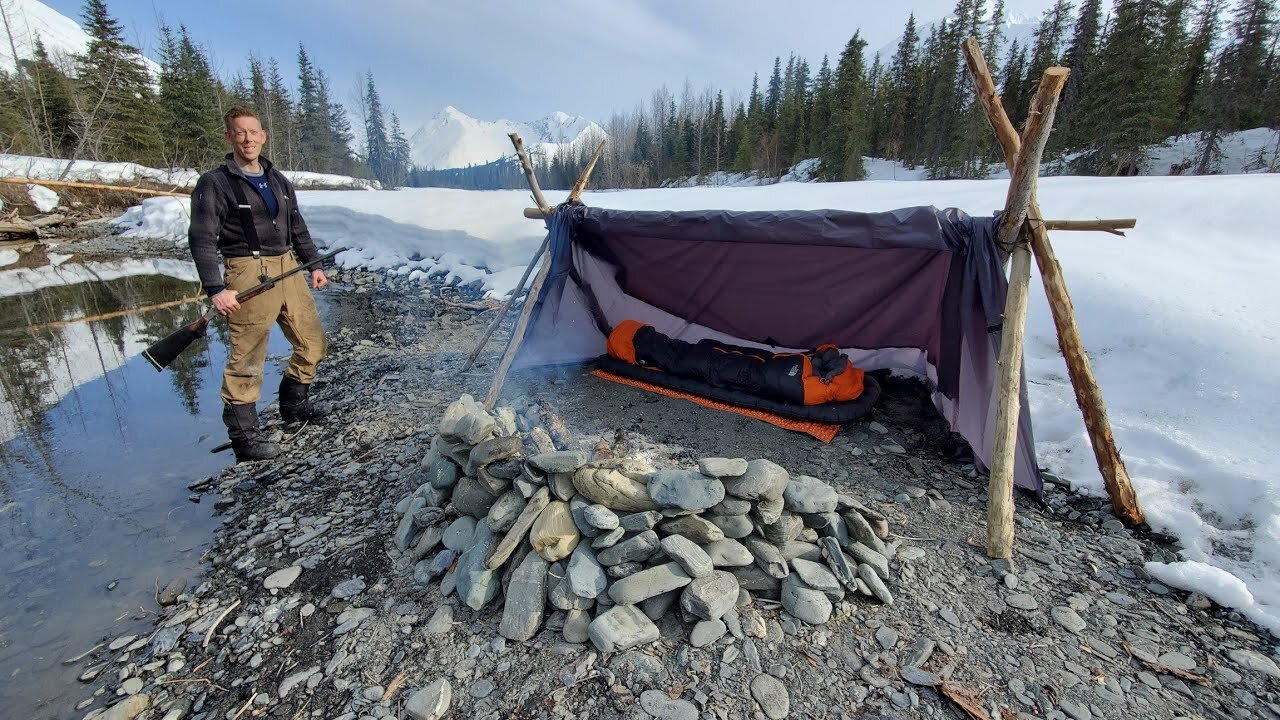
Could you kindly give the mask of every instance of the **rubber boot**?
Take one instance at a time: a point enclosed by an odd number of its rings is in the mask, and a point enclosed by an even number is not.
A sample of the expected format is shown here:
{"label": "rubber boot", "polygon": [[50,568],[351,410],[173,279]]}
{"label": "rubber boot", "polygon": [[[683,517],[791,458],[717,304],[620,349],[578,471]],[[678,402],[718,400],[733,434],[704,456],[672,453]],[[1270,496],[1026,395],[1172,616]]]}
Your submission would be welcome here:
{"label": "rubber boot", "polygon": [[294,423],[307,421],[314,422],[331,412],[332,408],[330,403],[313,401],[309,396],[309,385],[300,382],[285,374],[281,379],[279,390],[279,407],[282,420],[287,423]]}
{"label": "rubber boot", "polygon": [[238,462],[272,459],[281,453],[280,446],[267,440],[265,433],[258,427],[258,418],[255,403],[237,404],[224,404],[223,419],[228,429],[228,436]]}

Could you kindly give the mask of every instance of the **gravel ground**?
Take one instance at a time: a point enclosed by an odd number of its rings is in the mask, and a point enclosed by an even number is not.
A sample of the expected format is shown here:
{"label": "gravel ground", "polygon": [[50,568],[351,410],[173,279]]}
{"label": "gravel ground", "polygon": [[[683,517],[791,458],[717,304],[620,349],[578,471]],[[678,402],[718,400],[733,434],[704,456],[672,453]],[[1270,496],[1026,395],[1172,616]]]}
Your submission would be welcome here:
{"label": "gravel ground", "polygon": [[472,301],[464,289],[421,286],[370,273],[341,271],[330,317],[331,353],[315,391],[339,407],[322,425],[305,427],[287,441],[287,455],[277,462],[240,465],[198,487],[225,508],[226,520],[207,556],[208,571],[159,610],[156,631],[145,638],[104,638],[113,648],[79,659],[89,678],[80,711],[112,718],[426,718],[434,701],[459,718],[967,718],[1280,718],[1280,673],[1275,638],[1202,596],[1164,587],[1143,574],[1144,561],[1172,559],[1177,548],[1162,537],[1125,529],[1101,502],[1048,483],[1044,503],[1020,497],[1015,559],[993,562],[984,555],[985,484],[915,381],[886,378],[883,398],[868,418],[848,425],[830,445],[734,415],[707,410],[596,379],[581,368],[511,374],[502,403],[527,416],[559,416],[580,444],[684,465],[707,456],[771,459],[792,473],[816,476],[886,515],[895,545],[891,605],[855,600],[823,626],[806,626],[769,602],[742,608],[745,637],[728,635],[701,649],[689,645],[689,626],[670,613],[659,624],[661,640],[622,653],[564,641],[554,619],[528,642],[507,642],[496,631],[503,612],[494,602],[475,612],[432,584],[420,583],[393,543],[397,503],[420,484],[421,464],[444,408],[464,393],[483,398],[510,320],[472,371],[459,374],[466,356],[493,315],[454,305]]}

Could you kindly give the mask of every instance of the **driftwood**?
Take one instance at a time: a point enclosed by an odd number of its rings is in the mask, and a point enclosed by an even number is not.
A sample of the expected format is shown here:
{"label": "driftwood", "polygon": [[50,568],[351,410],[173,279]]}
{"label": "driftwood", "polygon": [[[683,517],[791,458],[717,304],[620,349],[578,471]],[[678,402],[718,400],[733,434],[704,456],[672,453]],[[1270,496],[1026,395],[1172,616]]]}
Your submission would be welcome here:
{"label": "driftwood", "polygon": [[550,208],[539,186],[530,160],[524,148],[523,142],[517,133],[513,132],[508,135],[514,145],[523,170],[533,195],[536,204],[545,213],[550,214]]}
{"label": "driftwood", "polygon": [[0,222],[0,233],[28,236],[34,236],[39,234],[39,230],[68,223],[68,218],[61,214],[53,214],[39,217],[29,220],[18,218],[11,221]]}
{"label": "driftwood", "polygon": [[[1046,223],[1029,223],[1031,247],[1039,269],[1054,321],[1060,346],[1100,471],[1117,515],[1126,521],[1135,524],[1143,521],[1143,516],[1125,466],[1116,446],[1103,400],[1082,342],[1061,269],[1049,241]],[[997,96],[992,99],[981,88],[994,86],[977,41],[970,36],[963,44],[966,61],[985,107],[989,121],[1002,146],[1007,163],[1012,173],[1021,143]],[[1033,198],[1029,211],[1031,217],[1042,217],[1037,203]]]}
{"label": "driftwood", "polygon": [[500,309],[496,316],[488,326],[461,370],[466,372],[474,363],[492,335],[505,318],[509,310],[521,293],[527,280],[538,260],[542,258],[548,246],[549,238],[544,238],[543,243],[535,254],[534,258],[526,268],[518,283]]}
{"label": "driftwood", "polygon": [[1011,558],[1014,538],[1013,515],[1013,483],[1020,410],[1020,384],[1026,314],[1030,275],[1031,251],[1027,243],[1026,214],[1034,198],[1040,160],[1052,126],[1059,93],[1070,72],[1065,68],[1052,66],[1044,72],[1038,91],[1032,101],[1029,117],[1011,178],[1006,207],[999,227],[999,242],[1011,253],[1012,259],[1001,336],[998,376],[998,407],[990,469],[987,529],[987,555],[999,558]]}
{"label": "driftwood", "polygon": [[571,204],[576,202],[586,187],[593,170],[596,164],[603,152],[607,141],[602,140],[580,177],[572,188],[567,200]]}
{"label": "driftwood", "polygon": [[1120,236],[1125,236],[1124,229],[1133,229],[1136,225],[1136,219],[1084,220],[1080,221],[1066,220],[1052,220],[1038,221],[1033,219],[1031,223],[1043,225],[1046,230],[1070,231],[1095,231],[1104,232]]}
{"label": "driftwood", "polygon": [[59,187],[77,189],[85,189],[107,191],[118,191],[151,196],[162,196],[189,197],[190,193],[156,190],[130,186],[101,184],[66,181],[23,178],[0,178],[0,182],[11,184],[34,184],[49,187]]}

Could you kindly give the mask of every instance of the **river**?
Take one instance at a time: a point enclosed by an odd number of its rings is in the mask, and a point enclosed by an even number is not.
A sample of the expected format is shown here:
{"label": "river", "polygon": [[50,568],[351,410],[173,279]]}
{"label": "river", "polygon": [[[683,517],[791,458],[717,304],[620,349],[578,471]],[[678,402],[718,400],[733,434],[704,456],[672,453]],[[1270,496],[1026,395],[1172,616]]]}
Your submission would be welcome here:
{"label": "river", "polygon": [[[63,663],[100,644],[149,631],[158,589],[181,577],[193,588],[200,583],[199,560],[219,522],[214,495],[194,493],[187,487],[213,475],[235,460],[229,450],[215,455],[209,450],[225,440],[219,392],[226,352],[225,327],[220,321],[168,369],[160,373],[139,354],[148,344],[197,317],[207,307],[190,263],[174,260],[106,260],[87,264],[56,256],[26,259],[0,271],[0,545],[0,704],[6,716],[38,719],[80,717],[73,706],[89,697],[93,685],[79,681],[86,663]],[[290,348],[277,328],[272,334],[261,406],[273,401],[281,365]]]}

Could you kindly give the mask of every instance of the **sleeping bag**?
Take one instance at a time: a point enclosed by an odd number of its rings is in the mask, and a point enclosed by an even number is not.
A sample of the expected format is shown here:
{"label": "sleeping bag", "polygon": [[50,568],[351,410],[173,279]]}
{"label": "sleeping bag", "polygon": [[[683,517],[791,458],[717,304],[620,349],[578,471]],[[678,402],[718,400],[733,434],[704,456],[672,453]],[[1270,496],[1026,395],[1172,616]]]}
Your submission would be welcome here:
{"label": "sleeping bag", "polygon": [[627,319],[614,328],[607,341],[608,358],[602,358],[602,365],[632,377],[729,402],[797,417],[844,422],[864,414],[879,394],[878,386],[833,345],[827,344],[805,353],[777,353],[707,340],[691,343],[671,338],[651,326]]}

